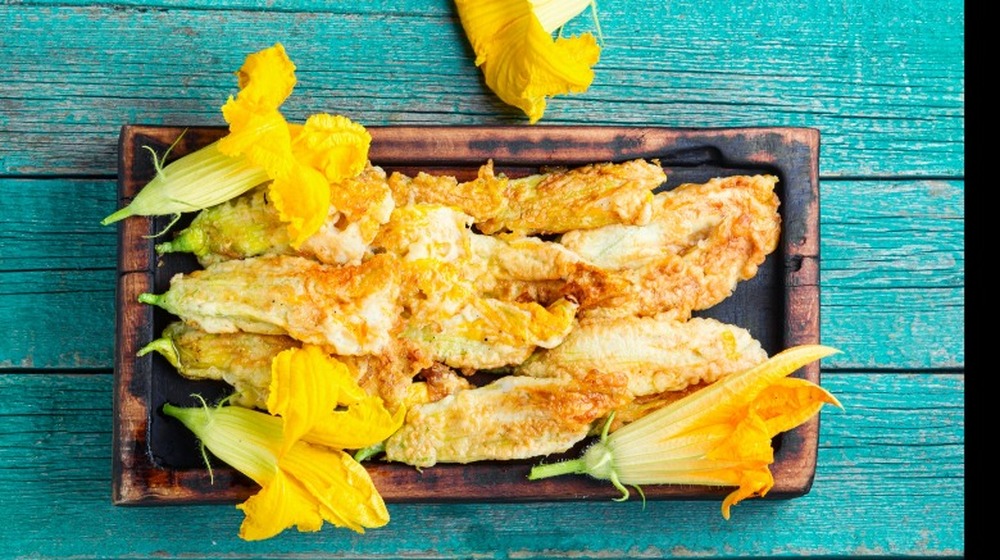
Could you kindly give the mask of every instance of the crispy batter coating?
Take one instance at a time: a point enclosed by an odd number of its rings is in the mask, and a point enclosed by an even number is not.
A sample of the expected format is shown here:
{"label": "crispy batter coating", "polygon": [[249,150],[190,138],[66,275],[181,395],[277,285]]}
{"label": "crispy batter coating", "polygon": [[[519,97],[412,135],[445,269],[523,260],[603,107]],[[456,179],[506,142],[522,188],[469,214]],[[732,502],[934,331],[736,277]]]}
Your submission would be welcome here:
{"label": "crispy batter coating", "polygon": [[376,250],[390,252],[407,261],[433,259],[454,265],[462,280],[470,282],[479,295],[506,301],[553,303],[560,298],[565,279],[582,273],[586,269],[595,274],[602,274],[601,270],[585,262],[580,256],[558,243],[537,238],[508,235],[487,235],[476,233],[471,229],[472,217],[454,207],[429,203],[419,203],[396,207],[388,223],[384,225],[372,245]]}
{"label": "crispy batter coating", "polygon": [[628,400],[623,391],[625,380],[619,376],[601,375],[582,379],[505,376],[485,386],[458,392],[435,402],[416,406],[410,409],[402,428],[386,440],[386,458],[391,461],[402,462],[419,467],[429,467],[439,463],[465,463],[487,460],[521,459],[566,451],[588,435],[592,422]]}
{"label": "crispy batter coating", "polygon": [[470,216],[477,222],[492,218],[502,212],[506,204],[504,197],[507,179],[494,175],[492,161],[480,167],[477,179],[460,183],[454,176],[444,175],[433,175],[420,171],[414,178],[394,171],[387,180],[397,206],[405,206],[417,204],[434,204],[453,207]]}
{"label": "crispy batter coating", "polygon": [[516,374],[547,378],[563,376],[583,378],[595,373],[625,376],[628,380],[627,388],[631,398],[645,397],[671,391],[678,391],[699,383],[715,381],[721,377],[762,363],[767,357],[766,352],[747,330],[708,318],[695,318],[685,321],[674,320],[668,316],[606,318],[582,320],[560,345],[551,349],[537,351],[524,363],[515,370]]}
{"label": "crispy batter coating", "polygon": [[[302,345],[300,341],[285,335],[270,335],[244,332],[222,333],[209,333],[180,321],[174,321],[165,328],[161,337],[149,345],[142,353],[155,350],[165,357],[183,376],[192,379],[221,380],[234,387],[233,404],[265,410],[270,386],[272,361],[281,351]],[[468,382],[456,382],[457,376],[442,366],[429,361],[419,350],[404,339],[395,342],[385,353],[360,356],[334,356],[348,367],[361,387],[370,394],[381,397],[389,409],[393,410],[407,399],[414,378],[425,366],[429,371],[421,374],[429,388],[424,401],[441,398],[450,392],[468,387]]]}
{"label": "crispy batter coating", "polygon": [[633,160],[628,162],[592,164],[564,171],[556,171],[510,180],[505,191],[506,204],[503,212],[492,218],[478,223],[480,230],[488,234],[506,231],[527,235],[564,232],[577,229],[588,229],[613,224],[628,224],[641,225],[647,223],[651,216],[652,191],[666,181],[666,176],[660,165],[640,160]]}
{"label": "crispy batter coating", "polygon": [[430,259],[423,259],[404,263],[401,269],[405,279],[404,304],[407,314],[403,336],[425,348],[434,360],[468,373],[481,369],[492,369],[522,363],[538,346],[550,348],[560,343],[572,329],[577,308],[575,303],[561,298],[547,307],[534,302],[512,302],[481,296],[471,282],[463,277],[460,268],[454,264]]}
{"label": "crispy batter coating", "polygon": [[[204,213],[206,223],[188,241],[211,239],[197,255],[206,269],[174,277],[169,290],[151,301],[184,320],[164,333],[186,349],[175,348],[183,375],[225,380],[237,388],[238,398],[259,408],[266,403],[271,357],[286,345],[319,344],[346,364],[368,392],[382,397],[390,408],[408,407],[405,425],[385,442],[387,459],[417,466],[534,457],[569,450],[615,409],[617,428],[690,391],[766,360],[766,353],[747,330],[711,319],[691,318],[691,312],[713,306],[730,295],[740,281],[750,279],[778,243],[781,223],[772,175],[725,177],[652,195],[667,177],[658,163],[636,162],[597,164],[514,179],[494,174],[492,161],[481,167],[477,178],[467,182],[421,173],[412,178],[370,166],[350,188],[336,190],[328,223],[293,255],[282,223],[272,227],[263,189]],[[482,387],[473,387],[465,376],[484,370],[514,372]],[[561,234],[556,242],[535,234]]]}
{"label": "crispy batter coating", "polygon": [[398,299],[400,287],[398,259],[390,255],[378,255],[358,266],[331,266],[301,257],[278,255],[222,262],[192,273],[174,275],[168,292],[156,297],[154,302],[183,320],[208,332],[220,333],[242,331],[264,334],[286,334],[301,341],[326,347],[330,353],[344,355],[376,354],[385,351],[392,342],[392,333],[397,330],[401,310]]}
{"label": "crispy batter coating", "polygon": [[285,335],[266,335],[251,333],[208,333],[180,321],[176,321],[169,324],[164,330],[161,337],[149,345],[143,352],[155,350],[165,357],[181,375],[190,379],[222,380],[235,388],[231,403],[243,406],[265,409],[271,377],[271,363],[274,356],[286,349],[302,346],[299,341]]}
{"label": "crispy batter coating", "polygon": [[378,233],[381,226],[388,221],[395,205],[385,171],[369,164],[361,174],[331,186],[331,204],[327,219],[317,232],[305,240],[298,253],[329,264],[358,264],[370,254],[370,245]]}
{"label": "crispy batter coating", "polygon": [[571,279],[563,293],[581,302],[581,315],[625,316],[632,315],[648,316],[670,311],[677,319],[685,319],[695,310],[707,309],[731,295],[738,282],[752,278],[767,255],[776,249],[780,234],[781,218],[778,212],[779,199],[774,191],[777,177],[759,175],[718,178],[703,184],[686,184],[656,195],[652,220],[645,226],[613,225],[591,230],[567,232],[559,242],[598,268],[615,271],[619,283],[608,283],[606,278],[583,275]]}
{"label": "crispy batter coating", "polygon": [[643,224],[649,221],[651,213],[652,191],[667,179],[660,165],[640,160],[627,162],[594,164],[568,170],[557,170],[515,179],[494,175],[492,160],[481,167],[477,179],[461,184],[452,176],[437,176],[421,173],[412,179],[396,172],[388,180],[398,206],[415,203],[435,203],[453,206],[471,216],[479,229],[487,235],[507,231],[522,235],[566,232],[575,229],[593,228],[613,224]]}

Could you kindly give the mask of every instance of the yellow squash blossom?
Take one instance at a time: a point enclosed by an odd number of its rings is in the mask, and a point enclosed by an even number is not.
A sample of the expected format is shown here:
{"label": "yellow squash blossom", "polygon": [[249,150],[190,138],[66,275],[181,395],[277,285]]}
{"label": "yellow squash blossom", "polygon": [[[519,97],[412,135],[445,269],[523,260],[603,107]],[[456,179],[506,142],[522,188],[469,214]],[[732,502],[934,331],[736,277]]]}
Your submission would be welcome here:
{"label": "yellow squash blossom", "polygon": [[482,69],[487,85],[505,103],[520,108],[529,118],[530,123],[535,123],[543,116],[547,97],[561,94],[586,91],[594,77],[592,67],[599,61],[600,49],[594,36],[588,33],[568,38],[553,38],[552,32],[592,3],[572,0],[455,0],[462,25],[476,55],[475,64]]}
{"label": "yellow squash blossom", "polygon": [[394,415],[387,412],[379,398],[369,396],[357,383],[345,365],[312,345],[285,350],[274,358],[267,413],[237,406],[181,408],[168,404],[164,405],[164,413],[180,420],[197,436],[204,448],[260,485],[261,491],[237,506],[246,515],[239,536],[246,540],[267,539],[295,525],[300,531],[318,531],[324,521],[362,533],[365,529],[383,526],[390,520],[387,509],[365,468],[343,450],[367,447],[381,442],[401,425],[405,412],[401,407]]}
{"label": "yellow squash blossom", "polygon": [[329,213],[331,184],[356,176],[365,168],[371,139],[364,127],[343,116],[320,114],[309,117],[304,126],[289,125],[278,110],[295,85],[294,67],[280,43],[250,56],[238,73],[241,90],[235,98],[231,97],[223,107],[223,114],[230,126],[230,134],[220,141],[220,151],[235,157],[245,155],[252,164],[265,169],[272,180],[269,193],[281,219],[287,223],[292,247],[298,247],[321,227]]}
{"label": "yellow squash blossom", "polygon": [[684,484],[737,487],[722,502],[722,515],[728,520],[731,506],[748,497],[765,495],[775,483],[768,466],[774,461],[771,439],[779,433],[794,428],[818,413],[824,403],[842,407],[835,397],[822,388],[806,380],[785,377],[805,364],[837,352],[834,348],[818,345],[801,345],[783,351],[756,367],[724,378],[629,424],[608,435],[606,431],[579,459],[534,467],[528,478],[538,479],[565,474],[585,474],[611,482],[624,493],[621,499],[627,499],[629,493],[624,485],[659,484]]}
{"label": "yellow squash blossom", "polygon": [[358,175],[366,165],[371,139],[365,128],[345,117],[325,114],[312,115],[304,125],[288,124],[279,109],[295,87],[295,67],[281,44],[248,55],[237,74],[240,91],[223,105],[222,112],[230,131],[224,138],[162,167],[159,160],[154,160],[157,173],[128,206],[101,220],[106,225],[132,215],[167,215],[200,210],[229,200],[258,185],[270,181],[269,192],[282,220],[287,222],[292,246],[298,247],[321,227],[329,214],[331,185]]}

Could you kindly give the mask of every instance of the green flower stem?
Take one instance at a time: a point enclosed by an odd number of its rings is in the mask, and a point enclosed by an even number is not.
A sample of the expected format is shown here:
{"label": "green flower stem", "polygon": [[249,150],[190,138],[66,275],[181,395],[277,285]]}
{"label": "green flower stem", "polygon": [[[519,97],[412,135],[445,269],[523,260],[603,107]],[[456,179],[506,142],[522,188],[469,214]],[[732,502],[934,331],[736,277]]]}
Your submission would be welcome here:
{"label": "green flower stem", "polygon": [[139,303],[147,303],[150,305],[159,305],[163,303],[163,294],[152,294],[147,292],[145,293],[139,294]]}
{"label": "green flower stem", "polygon": [[159,306],[163,301],[163,295],[161,295],[150,293],[142,293],[137,298],[139,302]]}
{"label": "green flower stem", "polygon": [[535,480],[552,477],[570,474],[588,474],[587,463],[582,459],[576,459],[549,464],[533,466],[527,478],[530,480]]}
{"label": "green flower stem", "polygon": [[385,442],[383,441],[361,449],[356,452],[353,457],[356,461],[360,463],[385,451]]}

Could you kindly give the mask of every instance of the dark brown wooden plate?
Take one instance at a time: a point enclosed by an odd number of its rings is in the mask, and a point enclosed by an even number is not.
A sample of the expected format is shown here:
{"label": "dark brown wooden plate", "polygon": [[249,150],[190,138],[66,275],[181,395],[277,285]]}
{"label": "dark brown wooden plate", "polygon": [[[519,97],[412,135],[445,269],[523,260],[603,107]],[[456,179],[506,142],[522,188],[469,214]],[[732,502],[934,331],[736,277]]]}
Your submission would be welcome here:
{"label": "dark brown wooden plate", "polygon": [[[513,126],[505,127],[421,127],[367,127],[373,138],[370,159],[388,172],[438,171],[465,178],[474,177],[480,165],[492,158],[498,171],[521,177],[547,166],[569,166],[640,158],[660,160],[669,178],[663,189],[724,175],[766,173],[777,175],[783,228],[781,243],[752,280],[741,283],[730,298],[701,314],[749,329],[771,355],[794,344],[819,343],[819,251],[818,130],[801,128],[680,129],[629,127]],[[185,380],[158,354],[136,357],[136,351],[155,338],[173,316],[137,301],[139,293],[166,291],[172,274],[198,267],[191,256],[173,254],[158,258],[151,235],[165,228],[170,218],[133,217],[119,223],[116,360],[115,364],[113,502],[121,505],[242,501],[258,490],[254,483],[225,465],[215,462],[213,483],[191,432],[159,411],[164,402],[193,406],[192,392],[210,399],[226,393],[220,383]],[[441,465],[419,471],[407,465],[374,462],[365,463],[379,491],[388,502],[573,500],[613,498],[620,494],[608,483],[576,475],[529,482],[525,476],[537,460]],[[174,159],[222,137],[227,129],[214,127],[186,128],[128,125],[121,129],[119,149],[119,204],[124,207],[155,173],[147,146],[161,153],[186,131],[169,156]],[[767,498],[792,498],[809,492],[816,468],[819,416],[775,439],[774,486]],[[697,486],[650,485],[643,488],[647,499],[720,499],[732,489]],[[819,383],[819,363],[801,368],[795,375]],[[575,457],[586,442],[565,455]]]}

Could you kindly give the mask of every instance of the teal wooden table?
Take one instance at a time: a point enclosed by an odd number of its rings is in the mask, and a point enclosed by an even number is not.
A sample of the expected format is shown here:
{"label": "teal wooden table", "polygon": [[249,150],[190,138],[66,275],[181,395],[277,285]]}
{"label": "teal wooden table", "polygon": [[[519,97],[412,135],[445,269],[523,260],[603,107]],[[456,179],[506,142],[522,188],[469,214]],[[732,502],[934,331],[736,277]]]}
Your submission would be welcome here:
{"label": "teal wooden table", "polygon": [[[820,131],[821,341],[844,351],[823,361],[822,384],[842,400],[845,410],[823,409],[816,478],[809,494],[792,500],[747,500],[722,520],[717,502],[652,501],[516,504],[390,504],[391,524],[363,535],[329,527],[318,533],[287,532],[263,543],[243,543],[235,534],[243,515],[231,505],[126,508],[111,505],[112,415],[116,257],[116,230],[97,223],[116,207],[117,132],[126,123],[222,126],[219,105],[235,88],[233,73],[247,54],[281,41],[299,68],[299,85],[282,110],[291,121],[321,110],[340,113],[366,125],[429,124],[528,124],[486,89],[452,4],[443,0],[358,2],[223,0],[12,1],[0,2],[0,417],[0,558],[92,557],[593,557],[962,556],[965,552],[965,117],[964,6],[959,1],[895,0],[728,2],[601,0],[599,7],[604,44],[593,85],[585,93],[554,98],[540,123],[554,125],[596,124],[683,127],[778,126],[814,127]],[[569,27],[589,28],[587,17]]]}

